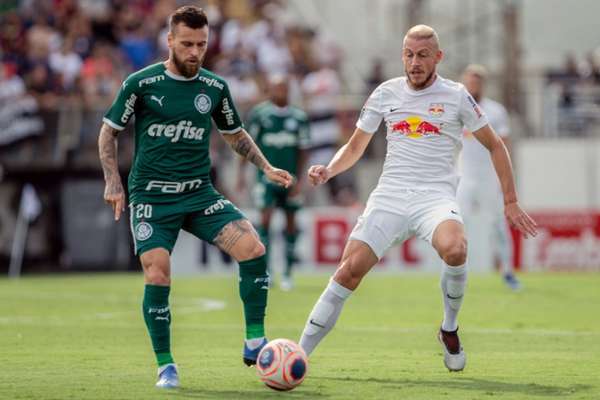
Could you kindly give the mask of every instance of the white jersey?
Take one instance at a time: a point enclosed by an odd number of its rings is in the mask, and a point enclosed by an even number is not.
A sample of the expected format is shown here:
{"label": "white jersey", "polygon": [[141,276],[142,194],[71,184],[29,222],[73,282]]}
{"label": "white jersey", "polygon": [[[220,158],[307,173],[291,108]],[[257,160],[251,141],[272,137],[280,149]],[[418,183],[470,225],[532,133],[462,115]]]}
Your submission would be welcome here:
{"label": "white jersey", "polygon": [[374,133],[384,119],[387,129],[387,152],[381,177],[374,193],[391,193],[408,189],[440,191],[455,196],[458,179],[455,168],[456,158],[462,146],[463,128],[474,132],[487,124],[487,118],[475,101],[462,84],[438,76],[433,84],[425,89],[417,91],[410,88],[405,77],[388,80],[375,89],[364,106],[356,126],[367,133]]}
{"label": "white jersey", "polygon": [[[463,179],[468,180],[475,180],[479,182],[498,182],[497,176],[491,160],[489,151],[472,135],[470,131],[464,132],[463,150],[461,155],[460,170]],[[509,133],[509,121],[506,109],[499,103],[488,98],[482,98],[479,104],[485,113],[491,126],[500,137],[508,137]]]}

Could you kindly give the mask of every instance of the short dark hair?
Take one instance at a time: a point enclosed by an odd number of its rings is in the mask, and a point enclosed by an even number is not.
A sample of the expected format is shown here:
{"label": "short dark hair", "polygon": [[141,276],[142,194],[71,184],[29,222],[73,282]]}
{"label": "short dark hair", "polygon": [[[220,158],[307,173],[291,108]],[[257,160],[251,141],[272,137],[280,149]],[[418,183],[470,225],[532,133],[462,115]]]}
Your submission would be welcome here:
{"label": "short dark hair", "polygon": [[192,29],[200,29],[207,25],[208,25],[208,20],[206,15],[203,9],[199,7],[190,5],[178,8],[174,13],[170,15],[169,19],[169,23],[170,31],[173,32],[175,27],[176,26],[182,23],[188,27]]}

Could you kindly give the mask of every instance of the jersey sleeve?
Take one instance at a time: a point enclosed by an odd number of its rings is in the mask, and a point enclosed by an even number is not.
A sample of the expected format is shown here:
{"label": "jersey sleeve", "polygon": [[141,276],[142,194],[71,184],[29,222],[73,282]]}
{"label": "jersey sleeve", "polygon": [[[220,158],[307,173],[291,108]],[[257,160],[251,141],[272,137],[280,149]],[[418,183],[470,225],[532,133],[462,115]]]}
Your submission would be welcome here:
{"label": "jersey sleeve", "polygon": [[488,124],[488,120],[485,114],[477,103],[464,87],[460,88],[459,112],[459,116],[464,128],[473,133]]}
{"label": "jersey sleeve", "polygon": [[233,101],[227,84],[223,82],[222,96],[212,113],[212,117],[220,133],[225,134],[233,134],[239,132],[243,126],[240,118]]}
{"label": "jersey sleeve", "polygon": [[117,95],[112,104],[104,116],[103,122],[115,129],[120,131],[124,129],[131,118],[134,114],[140,95],[137,91],[137,82],[131,78],[127,78],[123,83]]}
{"label": "jersey sleeve", "polygon": [[379,127],[383,119],[382,100],[383,91],[381,86],[378,86],[370,96],[361,110],[356,126],[358,128],[368,133],[375,133]]}
{"label": "jersey sleeve", "polygon": [[299,129],[298,133],[299,137],[299,148],[304,150],[309,148],[311,146],[310,135],[310,130],[309,126],[310,126],[308,119],[305,114],[299,121]]}

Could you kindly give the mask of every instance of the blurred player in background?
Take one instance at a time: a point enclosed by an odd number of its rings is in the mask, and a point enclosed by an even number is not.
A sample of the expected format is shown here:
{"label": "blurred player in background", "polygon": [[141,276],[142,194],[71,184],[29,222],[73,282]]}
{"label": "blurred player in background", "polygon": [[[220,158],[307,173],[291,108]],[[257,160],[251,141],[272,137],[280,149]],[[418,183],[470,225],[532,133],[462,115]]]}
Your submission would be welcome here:
{"label": "blurred player in background", "polygon": [[458,178],[455,172],[454,156],[461,147],[463,128],[468,129],[489,151],[502,186],[506,214],[510,222],[527,236],[536,234],[535,223],[518,205],[511,164],[506,147],[489,125],[485,115],[463,85],[443,78],[436,73],[436,67],[443,57],[436,32],[428,26],[418,25],[409,30],[404,38],[402,53],[406,76],[389,80],[380,85],[371,95],[363,108],[352,137],[336,154],[328,165],[314,165],[309,168],[309,179],[313,185],[323,184],[332,177],[351,167],[359,160],[382,121],[386,123],[388,146],[383,171],[377,186],[371,194],[365,210],[351,233],[338,268],[310,314],[299,343],[309,355],[335,324],[345,301],[359,285],[362,279],[379,260],[389,247],[412,236],[417,236],[429,242],[444,262],[441,283],[444,308],[444,316],[438,335],[444,351],[444,362],[449,371],[460,371],[465,367],[466,359],[458,334],[458,315],[465,291],[467,272],[465,267],[467,247],[463,223],[455,197]]}
{"label": "blurred player in background", "polygon": [[[284,188],[272,183],[260,169],[257,173],[257,180],[252,190],[255,205],[261,211],[261,223],[259,227],[259,234],[269,253],[269,233],[271,218],[276,207],[283,209],[286,217],[285,240],[286,245],[285,252],[286,264],[280,284],[282,290],[291,290],[293,286],[292,275],[292,267],[296,260],[295,249],[298,232],[295,215],[302,204],[301,196],[303,179],[301,175],[305,167],[307,156],[306,148],[310,145],[307,115],[302,110],[288,104],[289,86],[289,79],[284,75],[275,75],[269,78],[269,93],[270,99],[256,106],[250,112],[247,125],[250,134],[259,148],[272,165],[290,172],[295,178],[295,184],[290,188]],[[242,191],[246,188],[245,177],[245,160],[241,158],[238,179],[238,191]]]}
{"label": "blurred player in background", "polygon": [[[461,159],[461,179],[457,194],[458,201],[468,226],[470,216],[479,211],[493,216],[491,242],[494,260],[496,267],[500,271],[507,286],[514,290],[519,290],[521,286],[514,274],[512,258],[512,240],[504,214],[504,207],[502,191],[491,161],[489,152],[469,131],[465,131]],[[509,151],[510,149],[510,127],[508,115],[505,108],[499,103],[486,97],[484,92],[487,75],[485,67],[473,64],[468,66],[464,71],[462,79],[466,89],[480,106],[487,116],[489,123],[500,137]]]}
{"label": "blurred player in background", "polygon": [[129,178],[129,200],[131,228],[137,254],[143,267],[145,284],[143,314],[159,367],[157,387],[171,388],[179,386],[178,372],[170,350],[170,256],[180,229],[184,229],[203,240],[212,242],[239,262],[239,289],[245,312],[246,332],[242,360],[248,365],[255,364],[258,353],[267,341],[264,334],[264,319],[269,281],[264,247],[251,224],[235,206],[214,189],[210,181],[209,139],[212,119],[225,140],[234,150],[262,170],[267,179],[287,187],[292,179],[289,173],[271,166],[244,129],[231,98],[227,84],[223,79],[201,67],[208,43],[209,29],[205,12],[196,6],[186,6],[176,10],[170,17],[168,38],[169,60],[149,66],[129,76],[105,116],[99,137],[99,150],[106,183],[104,198],[113,207],[116,221],[120,218],[126,200],[118,169],[117,154],[117,135],[135,114],[135,155]]}

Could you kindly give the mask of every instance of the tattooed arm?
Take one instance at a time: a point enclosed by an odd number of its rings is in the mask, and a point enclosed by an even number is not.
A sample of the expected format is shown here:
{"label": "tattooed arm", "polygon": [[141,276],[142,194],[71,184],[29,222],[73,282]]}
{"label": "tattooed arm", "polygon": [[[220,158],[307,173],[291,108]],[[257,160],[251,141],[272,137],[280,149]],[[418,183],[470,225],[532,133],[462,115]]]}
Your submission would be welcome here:
{"label": "tattooed arm", "polygon": [[118,169],[117,152],[117,135],[119,131],[104,123],[101,128],[98,141],[100,159],[104,175],[105,182],[104,201],[111,205],[114,210],[115,220],[119,220],[121,213],[124,209],[125,203],[125,195]]}
{"label": "tattooed arm", "polygon": [[244,158],[255,165],[264,172],[268,179],[282,186],[287,187],[292,183],[292,176],[286,171],[276,168],[271,165],[246,131],[243,129],[238,132],[233,134],[227,134],[221,135],[224,139],[233,149],[236,152]]}

